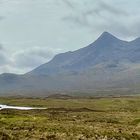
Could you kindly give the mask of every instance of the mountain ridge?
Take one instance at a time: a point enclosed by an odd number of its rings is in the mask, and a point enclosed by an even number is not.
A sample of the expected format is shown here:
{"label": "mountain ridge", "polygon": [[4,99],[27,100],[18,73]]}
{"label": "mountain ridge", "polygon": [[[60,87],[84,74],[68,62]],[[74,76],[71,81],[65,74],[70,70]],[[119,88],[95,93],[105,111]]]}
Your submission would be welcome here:
{"label": "mountain ridge", "polygon": [[[94,92],[99,91],[111,91],[118,90],[118,88],[120,92],[128,91],[139,92],[140,90],[140,73],[139,75],[140,67],[140,39],[138,38],[132,41],[125,41],[120,39],[107,32],[103,32],[99,38],[89,45],[83,48],[77,50],[59,54],[55,56],[52,60],[23,75],[7,74],[0,75],[0,91],[3,93],[9,92],[13,93],[18,92],[25,94],[29,93],[39,95],[42,93],[47,94],[51,92],[63,92],[63,91],[67,92],[76,91],[81,92],[90,91],[94,96]],[[38,91],[39,93],[34,93]]]}
{"label": "mountain ridge", "polygon": [[[41,73],[38,72],[43,70],[40,69],[46,69],[44,73],[43,71],[42,74],[46,73],[48,68],[46,67],[52,67],[52,69],[48,70],[48,73],[53,73],[60,71],[65,71],[66,69],[66,67],[68,67],[67,69],[77,70],[82,69],[84,69],[86,64],[90,66],[93,65],[97,64],[100,62],[95,62],[95,59],[102,59],[102,61],[111,61],[111,58],[107,60],[107,56],[111,55],[111,53],[113,53],[115,54],[109,57],[113,57],[112,58],[117,55],[116,52],[114,52],[117,51],[119,49],[123,51],[127,48],[123,47],[127,45],[129,46],[129,42],[121,40],[117,38],[111,34],[107,32],[104,32],[97,40],[86,47],[77,50],[72,52],[68,52],[56,55],[51,61],[40,66],[36,69],[28,73],[33,74],[37,74],[37,73],[41,74]],[[110,49],[112,52],[109,54]],[[82,61],[82,60],[87,62],[79,62]],[[78,69],[75,68],[79,66],[79,69],[77,68]],[[105,56],[103,53],[105,53],[106,52]],[[72,66],[73,65],[72,69],[70,66]],[[131,49],[131,45],[129,48]],[[63,67],[63,70],[60,68],[62,68]],[[120,47],[120,48],[118,47],[119,45]],[[115,49],[115,50],[116,51],[112,50]],[[77,64],[80,63],[79,65]],[[65,66],[65,70],[64,69],[64,68]],[[90,61],[89,59],[90,57]],[[116,59],[118,59],[117,57]],[[57,66],[59,67],[56,67]]]}

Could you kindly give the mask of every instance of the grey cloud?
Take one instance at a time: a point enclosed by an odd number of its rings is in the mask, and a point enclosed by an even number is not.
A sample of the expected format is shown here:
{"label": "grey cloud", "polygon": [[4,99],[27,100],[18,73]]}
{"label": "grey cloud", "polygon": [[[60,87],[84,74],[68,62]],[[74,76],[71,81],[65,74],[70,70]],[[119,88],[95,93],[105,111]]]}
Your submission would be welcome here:
{"label": "grey cloud", "polygon": [[2,20],[6,18],[4,16],[0,16],[0,20]]}
{"label": "grey cloud", "polygon": [[0,45],[0,51],[4,50],[4,49],[1,43]]}
{"label": "grey cloud", "polygon": [[15,51],[17,52],[11,52],[10,54],[9,50],[7,50],[2,46],[4,45],[0,44],[0,73],[6,72],[10,72],[23,73],[31,70],[37,67],[42,64],[47,62],[51,59],[52,59],[55,54],[60,53],[61,50],[57,48],[57,49],[48,48],[44,46],[40,47],[40,46],[35,47],[31,47],[27,49],[22,49]]}
{"label": "grey cloud", "polygon": [[33,48],[28,49],[24,51],[20,51],[15,54],[14,57],[14,65],[15,63],[16,67],[23,68],[27,68],[32,69],[40,65],[49,61],[57,52],[57,50],[50,49],[46,48],[37,47],[33,47]]}
{"label": "grey cloud", "polygon": [[4,49],[3,45],[0,44],[0,73],[5,73],[10,72],[11,68],[10,70],[10,65],[12,64],[10,59],[10,55],[9,57],[8,52]]}
{"label": "grey cloud", "polygon": [[75,8],[74,4],[70,3],[72,2],[68,0],[62,0],[62,2],[64,2],[69,8],[74,9],[75,9]]}
{"label": "grey cloud", "polygon": [[0,47],[0,66],[1,66],[5,65],[9,62],[8,57],[5,51],[2,46],[1,44]]}
{"label": "grey cloud", "polygon": [[[131,38],[138,36],[140,36],[139,24],[139,20],[140,16],[136,15],[134,15],[128,11],[129,10],[120,5],[120,3],[115,4],[115,2],[111,1],[100,0],[98,1],[87,1],[88,5],[83,6],[82,10],[79,10],[77,6],[79,5],[75,5],[75,10],[73,10],[73,12],[66,16],[62,19],[63,21],[68,23],[68,24],[72,23],[75,27],[76,25],[79,27],[87,28],[89,29],[91,33],[100,33],[104,31],[108,31],[123,38],[127,39],[127,37]],[[132,29],[134,30],[130,30],[130,28]],[[72,0],[71,3],[72,5]],[[87,6],[88,8],[85,7]]]}
{"label": "grey cloud", "polygon": [[[94,6],[93,7],[85,8],[85,5],[81,11],[77,10],[76,9],[78,9],[79,8],[75,7],[75,10],[73,12],[75,12],[75,13],[68,15],[64,17],[63,18],[62,20],[70,22],[73,22],[77,24],[81,24],[80,25],[89,27],[93,26],[94,19],[93,21],[92,23],[91,20],[88,18],[104,18],[102,19],[107,20],[113,17],[114,16],[124,16],[124,17],[129,15],[125,10],[118,8],[117,8],[114,6],[104,1],[101,0],[96,3],[93,1],[91,2],[90,0],[90,4]],[[72,6],[74,3],[73,4],[69,2]],[[105,18],[108,16],[110,18]],[[97,19],[95,19],[95,20],[99,20]],[[104,13],[107,12],[109,13]],[[96,17],[97,16],[99,17]]]}
{"label": "grey cloud", "polygon": [[76,16],[70,15],[61,19],[64,21],[71,22],[75,24],[85,26],[89,26],[89,24],[85,16],[83,15]]}
{"label": "grey cloud", "polygon": [[96,10],[96,12],[100,13],[102,11],[108,11],[110,13],[115,15],[128,16],[128,12],[127,12],[123,9],[119,8],[121,7],[116,8],[115,6],[105,2],[106,1],[100,0],[99,6]]}
{"label": "grey cloud", "polygon": [[[134,22],[130,23],[128,27],[127,25],[127,30],[129,32],[125,32],[127,33],[123,35],[128,36],[132,36],[130,37],[135,38],[140,37],[140,27],[139,29],[140,22],[139,18],[137,19],[133,19]],[[131,29],[133,30],[130,30]],[[123,31],[123,33],[124,33],[124,32]]]}
{"label": "grey cloud", "polygon": [[0,66],[5,65],[6,62],[7,64],[7,59],[5,55],[4,54],[0,52]]}
{"label": "grey cloud", "polygon": [[23,73],[29,71],[42,64],[47,62],[56,54],[60,52],[60,50],[58,49],[53,49],[45,47],[33,47],[26,49],[17,50],[17,52],[10,53],[7,49],[6,51],[2,45],[0,45],[0,73],[7,72],[11,72]]}

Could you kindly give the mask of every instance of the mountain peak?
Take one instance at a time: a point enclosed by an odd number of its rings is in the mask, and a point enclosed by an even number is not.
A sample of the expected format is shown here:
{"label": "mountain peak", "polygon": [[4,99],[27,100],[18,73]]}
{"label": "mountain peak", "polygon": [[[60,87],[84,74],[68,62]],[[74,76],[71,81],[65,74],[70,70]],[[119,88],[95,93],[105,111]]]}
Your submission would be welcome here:
{"label": "mountain peak", "polygon": [[104,38],[102,39],[111,38],[109,39],[113,38],[116,38],[117,39],[115,36],[110,33],[105,31],[106,32],[103,32],[99,38]]}
{"label": "mountain peak", "polygon": [[102,34],[103,36],[106,35],[112,35],[112,34],[106,31],[105,30]]}
{"label": "mountain peak", "polygon": [[112,44],[110,43],[115,42],[122,41],[110,33],[108,32],[103,32],[95,42],[96,43],[103,44],[101,45],[106,44]]}

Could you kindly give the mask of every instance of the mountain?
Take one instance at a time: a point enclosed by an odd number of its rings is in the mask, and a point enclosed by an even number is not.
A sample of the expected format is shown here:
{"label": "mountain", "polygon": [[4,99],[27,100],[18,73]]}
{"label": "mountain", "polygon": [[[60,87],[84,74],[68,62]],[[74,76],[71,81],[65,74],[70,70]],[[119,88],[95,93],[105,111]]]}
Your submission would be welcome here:
{"label": "mountain", "polygon": [[28,74],[33,75],[54,75],[59,73],[70,72],[77,72],[81,71],[94,67],[99,64],[107,64],[108,67],[114,67],[124,62],[125,63],[139,63],[140,59],[140,52],[139,54],[140,48],[140,44],[139,46],[140,41],[138,40],[137,42],[137,40],[130,42],[123,41],[118,39],[112,35],[106,32],[104,32],[95,42],[86,47],[79,50],[73,52],[69,52],[56,55],[50,62],[43,65],[28,73]]}
{"label": "mountain", "polygon": [[[121,41],[116,38],[110,34],[106,32],[105,32],[93,43],[86,47],[79,50],[73,52],[69,52],[56,55],[50,62],[43,65],[28,73],[32,75],[36,75],[45,74],[52,75],[60,73],[76,71],[80,71],[88,68],[94,66],[99,63],[105,61],[105,59],[107,59],[106,61],[108,61],[112,56],[110,53],[115,50],[114,45],[116,45],[117,47],[118,43],[120,47]],[[109,54],[110,56],[107,55]],[[106,58],[104,58],[105,56]],[[113,50],[110,50],[111,49]]]}
{"label": "mountain", "polygon": [[92,96],[96,93],[101,94],[99,93],[107,94],[105,93],[114,94],[119,94],[124,93],[126,94],[139,93],[140,91],[140,37],[130,42],[121,40],[117,38],[108,32],[104,32],[96,41],[86,47],[72,52],[68,52],[56,55],[50,62],[46,63],[27,73],[23,75],[5,74],[0,75],[0,91],[3,93],[7,93],[11,94],[14,93],[24,95],[37,95],[35,96],[47,95],[56,92],[63,92],[70,93],[68,92],[81,93],[90,93]]}

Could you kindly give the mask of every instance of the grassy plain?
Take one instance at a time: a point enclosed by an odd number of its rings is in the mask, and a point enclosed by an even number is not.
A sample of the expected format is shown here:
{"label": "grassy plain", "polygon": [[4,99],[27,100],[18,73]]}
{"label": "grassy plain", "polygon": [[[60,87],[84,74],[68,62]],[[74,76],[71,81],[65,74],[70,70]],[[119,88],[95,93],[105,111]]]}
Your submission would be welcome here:
{"label": "grassy plain", "polygon": [[140,140],[140,97],[119,97],[117,98],[107,98],[73,99],[43,99],[21,98],[0,98],[0,104],[13,105],[19,106],[42,107],[46,107],[46,110],[32,110],[28,111],[10,110],[0,110],[0,140]]}

